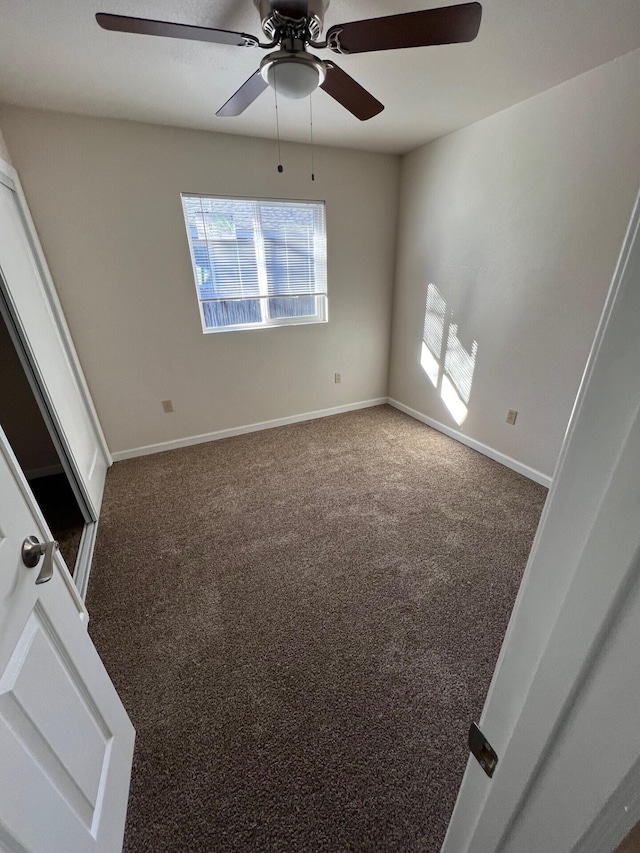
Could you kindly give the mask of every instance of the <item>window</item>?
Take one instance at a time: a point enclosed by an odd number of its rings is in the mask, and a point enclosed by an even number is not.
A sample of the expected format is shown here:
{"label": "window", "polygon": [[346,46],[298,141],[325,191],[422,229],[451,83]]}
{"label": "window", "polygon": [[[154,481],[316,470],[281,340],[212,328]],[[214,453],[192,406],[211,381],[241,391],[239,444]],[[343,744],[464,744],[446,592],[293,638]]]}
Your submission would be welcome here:
{"label": "window", "polygon": [[198,196],[182,194],[182,201],[203,332],[213,332],[294,324],[327,322],[326,240],[324,203],[315,201],[289,201]]}

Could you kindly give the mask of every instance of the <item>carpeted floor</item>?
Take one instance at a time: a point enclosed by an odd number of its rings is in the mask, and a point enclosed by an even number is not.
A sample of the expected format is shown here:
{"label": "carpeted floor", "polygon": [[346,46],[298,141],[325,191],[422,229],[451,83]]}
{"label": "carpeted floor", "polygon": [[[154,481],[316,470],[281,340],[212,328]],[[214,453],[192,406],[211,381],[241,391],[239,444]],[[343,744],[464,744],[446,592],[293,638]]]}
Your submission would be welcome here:
{"label": "carpeted floor", "polygon": [[547,490],[389,407],[384,406],[118,463],[109,472],[88,596],[90,632],[138,732],[124,850],[140,853],[365,851],[434,852],[440,848],[467,758],[468,724],[479,716]]}
{"label": "carpeted floor", "polygon": [[616,849],[613,853],[640,853],[640,823],[638,823]]}

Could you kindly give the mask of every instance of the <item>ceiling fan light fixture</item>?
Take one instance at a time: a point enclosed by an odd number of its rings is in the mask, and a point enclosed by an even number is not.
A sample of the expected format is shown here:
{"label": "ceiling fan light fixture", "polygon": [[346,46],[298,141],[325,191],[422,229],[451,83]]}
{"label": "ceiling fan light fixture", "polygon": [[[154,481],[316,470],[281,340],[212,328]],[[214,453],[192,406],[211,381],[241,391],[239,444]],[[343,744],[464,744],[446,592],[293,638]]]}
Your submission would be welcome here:
{"label": "ceiling fan light fixture", "polygon": [[261,74],[266,81],[278,94],[291,99],[300,99],[308,96],[325,81],[326,69],[324,62],[317,57],[305,52],[289,52],[282,49],[266,56],[262,61],[260,67]]}

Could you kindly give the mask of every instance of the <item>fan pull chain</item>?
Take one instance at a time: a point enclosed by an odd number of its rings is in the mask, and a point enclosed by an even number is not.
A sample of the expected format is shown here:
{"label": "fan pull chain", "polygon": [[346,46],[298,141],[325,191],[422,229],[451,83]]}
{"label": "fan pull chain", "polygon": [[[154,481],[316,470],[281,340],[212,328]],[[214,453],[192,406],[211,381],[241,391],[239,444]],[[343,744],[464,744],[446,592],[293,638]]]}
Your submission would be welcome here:
{"label": "fan pull chain", "polygon": [[312,97],[310,94],[309,98],[310,114],[310,131],[311,153],[311,180],[315,182],[314,165],[314,149],[313,132],[313,128]]}
{"label": "fan pull chain", "polygon": [[283,173],[283,167],[281,161],[281,149],[280,145],[279,122],[278,108],[277,87],[277,75],[274,75],[274,85],[275,107],[276,122],[277,138],[278,160],[277,172]]}

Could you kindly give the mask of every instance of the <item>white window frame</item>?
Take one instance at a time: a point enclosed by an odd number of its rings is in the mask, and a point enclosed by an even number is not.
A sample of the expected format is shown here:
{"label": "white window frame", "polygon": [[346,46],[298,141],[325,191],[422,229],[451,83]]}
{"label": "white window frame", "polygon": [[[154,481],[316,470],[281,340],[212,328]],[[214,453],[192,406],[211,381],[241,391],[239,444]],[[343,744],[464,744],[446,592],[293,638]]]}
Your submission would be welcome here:
{"label": "white window frame", "polygon": [[[190,254],[192,270],[203,334],[253,330],[293,325],[308,325],[328,322],[327,250],[326,243],[326,205],[323,200],[309,199],[294,199],[236,196],[217,194],[207,194],[192,192],[182,192],[181,201],[186,198],[193,198],[289,205],[319,205],[322,211],[323,231],[315,237],[320,242],[323,253],[321,265],[316,262],[315,278],[321,280],[320,289],[313,293],[304,292],[283,294],[283,296],[303,296],[309,298],[314,298],[315,312],[305,316],[272,318],[268,316],[269,300],[278,297],[272,293],[269,293],[265,252],[260,222],[257,223],[258,235],[254,245],[256,254],[259,294],[255,296],[233,297],[201,298],[198,288],[197,265],[184,207],[182,207]],[[211,327],[207,325],[203,305],[208,302],[237,301],[255,301],[259,300],[261,316],[260,322]]]}

